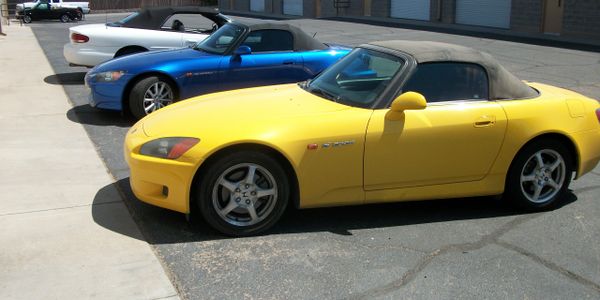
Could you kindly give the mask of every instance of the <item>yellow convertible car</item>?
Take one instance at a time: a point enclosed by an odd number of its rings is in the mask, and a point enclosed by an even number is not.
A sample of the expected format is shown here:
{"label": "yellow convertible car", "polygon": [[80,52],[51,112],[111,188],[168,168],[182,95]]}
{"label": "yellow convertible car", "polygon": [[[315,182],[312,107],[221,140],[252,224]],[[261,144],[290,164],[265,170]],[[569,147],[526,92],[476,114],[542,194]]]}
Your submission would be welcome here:
{"label": "yellow convertible car", "polygon": [[432,42],[386,41],[362,45],[310,82],[252,88],[211,94],[176,103],[146,117],[132,127],[125,140],[125,156],[131,170],[130,184],[136,196],[147,203],[187,214],[196,209],[211,226],[226,235],[249,235],[264,231],[276,223],[288,205],[300,208],[503,194],[505,199],[527,209],[543,209],[553,206],[565,195],[570,181],[592,170],[600,159],[600,105],[597,101],[568,90],[537,83],[524,83],[511,74],[489,55],[466,47]]}

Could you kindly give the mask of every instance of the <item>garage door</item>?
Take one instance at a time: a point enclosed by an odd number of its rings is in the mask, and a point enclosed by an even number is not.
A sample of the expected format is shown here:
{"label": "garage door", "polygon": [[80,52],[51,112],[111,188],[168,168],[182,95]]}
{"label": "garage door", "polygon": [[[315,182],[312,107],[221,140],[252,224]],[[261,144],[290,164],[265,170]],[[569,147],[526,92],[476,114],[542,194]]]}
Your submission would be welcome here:
{"label": "garage door", "polygon": [[427,0],[391,0],[390,16],[394,18],[412,19],[419,20],[430,20],[430,5],[431,1]]}
{"label": "garage door", "polygon": [[250,3],[250,10],[256,12],[264,12],[264,8],[265,0],[251,0]]}
{"label": "garage door", "polygon": [[510,28],[511,0],[456,0],[456,23],[459,24],[474,25],[501,28]]}
{"label": "garage door", "polygon": [[295,15],[302,16],[303,14],[303,1],[301,0],[284,0],[283,3],[283,13],[287,15]]}

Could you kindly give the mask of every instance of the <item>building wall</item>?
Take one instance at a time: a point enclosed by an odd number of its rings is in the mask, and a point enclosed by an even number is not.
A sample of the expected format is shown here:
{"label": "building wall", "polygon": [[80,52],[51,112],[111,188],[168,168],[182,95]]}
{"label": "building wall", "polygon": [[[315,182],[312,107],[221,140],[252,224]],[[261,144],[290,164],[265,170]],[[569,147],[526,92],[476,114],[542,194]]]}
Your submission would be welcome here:
{"label": "building wall", "polygon": [[389,17],[390,15],[390,10],[391,4],[390,0],[373,0],[371,6],[371,16],[376,17]]}
{"label": "building wall", "polygon": [[596,0],[562,0],[565,1],[563,24],[563,29],[562,31],[563,35],[568,35],[596,39],[600,38],[600,1]]}
{"label": "building wall", "polygon": [[[600,0],[564,0],[564,14],[562,36],[596,39],[600,39]],[[544,14],[544,4],[546,0],[512,0],[510,30],[517,32],[534,33],[541,33]],[[317,12],[323,18],[336,16],[357,17],[364,17],[364,0],[350,0],[350,7],[337,11],[333,4],[335,0],[304,0],[303,14],[305,18],[312,18],[317,17]],[[456,0],[422,0],[431,2],[430,18],[431,22],[440,22],[450,24],[455,24]],[[371,0],[371,16],[378,19],[390,17],[391,0]],[[244,12],[249,12],[250,0],[219,0],[220,9],[229,9]],[[265,12],[280,16],[283,12],[283,0],[265,0]],[[233,7],[229,4],[233,2]]]}
{"label": "building wall", "polygon": [[446,23],[453,23],[455,22],[456,0],[439,0],[437,1],[442,1],[441,4],[441,18],[442,18],[441,22]]}
{"label": "building wall", "polygon": [[512,0],[511,12],[510,29],[521,32],[525,32],[536,33],[540,32],[543,18],[543,0]]}

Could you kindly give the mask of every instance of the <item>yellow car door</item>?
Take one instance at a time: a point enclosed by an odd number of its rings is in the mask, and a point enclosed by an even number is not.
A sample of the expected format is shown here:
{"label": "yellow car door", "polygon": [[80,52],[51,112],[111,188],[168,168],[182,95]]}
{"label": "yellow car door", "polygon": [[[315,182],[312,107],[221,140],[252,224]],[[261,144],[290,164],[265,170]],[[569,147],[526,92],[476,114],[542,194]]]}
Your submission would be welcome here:
{"label": "yellow car door", "polygon": [[[402,200],[402,189],[410,187],[423,187],[433,185],[481,180],[489,171],[497,156],[503,141],[507,123],[506,116],[501,106],[494,101],[487,100],[487,78],[484,71],[481,67],[464,64],[439,64],[430,68],[421,67],[407,83],[403,91],[416,91],[424,95],[428,102],[427,108],[420,110],[405,110],[401,119],[395,120],[386,117],[389,109],[375,110],[367,129],[364,160],[364,184],[366,192],[386,189],[393,194],[389,199],[393,199],[394,190],[398,191],[397,200]],[[467,68],[468,75],[465,80],[462,72],[456,69]],[[375,202],[383,199],[370,199]]]}

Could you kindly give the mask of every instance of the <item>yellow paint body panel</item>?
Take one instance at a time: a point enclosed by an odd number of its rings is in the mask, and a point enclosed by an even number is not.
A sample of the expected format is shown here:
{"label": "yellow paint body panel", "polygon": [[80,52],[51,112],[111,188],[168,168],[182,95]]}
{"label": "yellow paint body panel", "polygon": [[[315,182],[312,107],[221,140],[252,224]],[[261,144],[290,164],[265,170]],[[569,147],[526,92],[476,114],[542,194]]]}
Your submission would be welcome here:
{"label": "yellow paint body panel", "polygon": [[[578,176],[591,170],[600,161],[600,125],[593,111],[600,106],[597,102],[572,92],[539,84],[531,84],[542,93],[540,97],[529,100],[431,103],[426,109],[405,111],[405,116],[396,121],[386,120],[387,109],[378,110],[355,108],[329,101],[306,92],[295,84],[290,84],[223,92],[194,98],[174,104],[144,118],[131,128],[125,140],[124,150],[131,172],[130,182],[135,196],[150,204],[185,213],[190,212],[190,197],[195,193],[192,182],[202,164],[213,154],[230,146],[244,144],[260,144],[280,152],[290,163],[298,180],[300,208],[360,204],[366,203],[499,194],[503,192],[506,173],[515,155],[527,142],[544,133],[561,134],[571,140],[578,152]],[[159,159],[139,154],[140,147],[146,142],[163,137],[197,137],[201,141],[176,160]],[[308,144],[319,144],[318,150],[308,150]]]}

